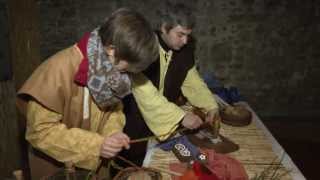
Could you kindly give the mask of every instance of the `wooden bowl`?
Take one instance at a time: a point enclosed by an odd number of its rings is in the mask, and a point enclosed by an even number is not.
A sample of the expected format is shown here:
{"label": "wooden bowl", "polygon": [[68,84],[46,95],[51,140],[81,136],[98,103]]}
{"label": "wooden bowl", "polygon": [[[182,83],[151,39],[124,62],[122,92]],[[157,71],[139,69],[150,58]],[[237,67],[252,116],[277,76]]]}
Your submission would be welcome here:
{"label": "wooden bowl", "polygon": [[238,127],[242,126],[246,126],[250,124],[252,120],[252,113],[242,105],[234,105],[232,106],[228,106],[220,112],[222,123],[233,126],[238,126]]}

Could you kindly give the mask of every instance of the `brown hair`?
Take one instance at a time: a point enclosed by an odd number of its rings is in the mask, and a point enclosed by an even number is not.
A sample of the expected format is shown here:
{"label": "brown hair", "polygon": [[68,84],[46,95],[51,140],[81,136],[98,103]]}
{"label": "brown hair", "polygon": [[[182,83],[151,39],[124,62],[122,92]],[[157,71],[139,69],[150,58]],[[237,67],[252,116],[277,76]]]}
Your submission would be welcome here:
{"label": "brown hair", "polygon": [[186,28],[191,29],[195,26],[195,18],[192,9],[188,7],[183,4],[177,3],[179,4],[172,4],[168,3],[165,8],[161,11],[160,16],[160,21],[158,24],[158,30],[160,30],[162,25],[165,25],[165,30],[168,31],[173,28],[179,25]]}
{"label": "brown hair", "polygon": [[139,72],[147,68],[153,61],[157,59],[159,53],[158,48],[158,41],[150,25],[142,15],[135,11],[125,8],[121,8],[113,13],[105,22],[99,29],[99,34],[101,38],[102,42],[104,46],[113,45],[115,49],[115,58],[127,61],[129,65],[128,72]]}

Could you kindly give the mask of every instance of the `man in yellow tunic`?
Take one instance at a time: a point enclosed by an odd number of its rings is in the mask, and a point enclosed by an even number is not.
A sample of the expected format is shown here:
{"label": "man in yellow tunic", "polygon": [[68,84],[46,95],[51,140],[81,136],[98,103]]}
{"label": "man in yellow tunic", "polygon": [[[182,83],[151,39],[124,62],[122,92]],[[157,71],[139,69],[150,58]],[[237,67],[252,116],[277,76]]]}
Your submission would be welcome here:
{"label": "man in yellow tunic", "polygon": [[130,139],[122,130],[125,123],[125,118],[122,112],[121,98],[131,93],[131,82],[126,72],[135,73],[142,71],[158,57],[158,41],[149,24],[142,15],[134,11],[126,9],[119,9],[112,14],[102,25],[90,33],[86,33],[78,43],[55,54],[39,66],[18,92],[18,107],[27,118],[26,138],[32,146],[29,154],[32,179],[36,180],[53,174],[60,168],[66,165],[92,170],[96,170],[102,158],[111,158],[124,148],[128,149]]}
{"label": "man in yellow tunic", "polygon": [[[204,122],[196,115],[190,112],[186,112],[179,107],[176,102],[182,94],[192,105],[203,109],[206,113],[206,117],[205,121],[212,122],[219,117],[217,104],[211,92],[199,75],[196,69],[194,61],[194,43],[190,37],[194,23],[194,18],[190,9],[181,4],[177,4],[164,9],[157,34],[160,43],[159,52],[160,56],[158,60],[151,64],[143,74],[139,74],[134,77],[133,95],[130,95],[123,99],[124,105],[124,110],[127,120],[124,130],[132,139],[136,139],[152,135],[153,134],[159,137],[159,139],[165,139],[180,125],[192,129],[198,128]],[[132,144],[130,150],[122,150],[121,155],[141,166],[146,152],[146,142]],[[125,166],[125,164],[118,161],[120,165]]]}

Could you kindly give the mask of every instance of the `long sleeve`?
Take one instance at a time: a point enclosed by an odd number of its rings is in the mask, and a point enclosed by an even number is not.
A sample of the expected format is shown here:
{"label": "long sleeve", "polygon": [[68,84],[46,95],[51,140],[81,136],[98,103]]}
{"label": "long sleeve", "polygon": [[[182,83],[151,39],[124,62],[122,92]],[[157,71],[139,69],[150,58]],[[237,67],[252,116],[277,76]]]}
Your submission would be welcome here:
{"label": "long sleeve", "polygon": [[189,70],[189,71],[183,84],[181,88],[183,94],[188,100],[191,104],[197,107],[205,109],[207,111],[218,108],[218,106],[211,92],[208,88],[204,81],[201,78],[198,72],[195,67],[194,67]]}
{"label": "long sleeve", "polygon": [[62,115],[51,111],[45,108],[39,104],[34,101],[29,101],[27,109],[27,125],[26,138],[35,148],[39,149],[43,152],[57,160],[61,162],[73,162],[76,166],[87,169],[95,169],[98,164],[100,151],[100,147],[103,141],[103,137],[96,133],[80,129],[81,128],[72,128],[68,129],[64,124],[60,122]]}
{"label": "long sleeve", "polygon": [[166,136],[163,136],[159,139],[164,139],[168,137],[169,133],[174,131],[177,127],[180,120],[184,117],[185,113],[181,108],[170,102],[162,95],[152,83],[151,81],[146,78],[143,74],[139,74],[134,76],[133,81],[133,94],[140,110],[148,126],[154,134],[158,136],[166,134]]}
{"label": "long sleeve", "polygon": [[[105,113],[101,112],[97,105],[93,102],[91,104],[91,131],[97,132],[103,136],[106,137],[111,135],[117,132],[122,132],[125,125],[125,116],[122,111],[123,107],[122,103],[118,103],[117,105],[113,107],[112,111],[110,112]],[[102,124],[101,128],[100,124]]]}

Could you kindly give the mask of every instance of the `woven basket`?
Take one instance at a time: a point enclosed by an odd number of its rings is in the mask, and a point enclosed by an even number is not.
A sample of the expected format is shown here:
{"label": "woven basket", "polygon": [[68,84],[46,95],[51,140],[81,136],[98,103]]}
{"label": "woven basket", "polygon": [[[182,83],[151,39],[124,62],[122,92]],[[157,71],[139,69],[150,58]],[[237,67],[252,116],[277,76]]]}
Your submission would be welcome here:
{"label": "woven basket", "polygon": [[159,171],[154,170],[150,168],[146,168],[140,167],[138,168],[134,167],[130,167],[122,170],[112,179],[115,180],[161,180],[162,178],[162,177]]}
{"label": "woven basket", "polygon": [[51,175],[41,178],[41,180],[91,180],[94,178],[90,178],[90,171],[82,170],[76,170],[75,172],[71,172],[67,173],[64,169],[62,169]]}

